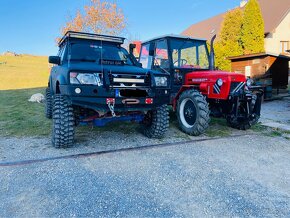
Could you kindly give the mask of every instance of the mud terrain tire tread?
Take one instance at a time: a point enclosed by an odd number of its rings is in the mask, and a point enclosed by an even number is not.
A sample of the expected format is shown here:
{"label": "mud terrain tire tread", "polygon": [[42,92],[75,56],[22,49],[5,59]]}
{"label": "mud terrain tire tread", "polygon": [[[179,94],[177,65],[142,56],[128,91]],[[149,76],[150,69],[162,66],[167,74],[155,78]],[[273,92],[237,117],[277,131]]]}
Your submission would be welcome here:
{"label": "mud terrain tire tread", "polygon": [[149,111],[145,116],[145,120],[146,118],[146,116],[151,116],[150,120],[150,124],[144,124],[143,122],[142,126],[144,135],[150,138],[160,138],[164,137],[164,136],[167,131],[169,127],[169,114],[168,107],[167,105],[163,105],[159,107],[158,106],[155,110]]}
{"label": "mud terrain tire tread", "polygon": [[53,111],[52,112],[53,102],[52,97],[50,92],[50,88],[48,88],[50,87],[46,88],[45,95],[45,114],[46,118],[51,119],[52,119],[52,115]]}
{"label": "mud terrain tire tread", "polygon": [[75,125],[73,109],[66,98],[66,97],[60,94],[56,94],[54,99],[53,112],[53,117],[52,138],[52,143],[54,147],[59,148],[66,148],[72,146],[74,142],[74,138],[75,132],[74,125]]}

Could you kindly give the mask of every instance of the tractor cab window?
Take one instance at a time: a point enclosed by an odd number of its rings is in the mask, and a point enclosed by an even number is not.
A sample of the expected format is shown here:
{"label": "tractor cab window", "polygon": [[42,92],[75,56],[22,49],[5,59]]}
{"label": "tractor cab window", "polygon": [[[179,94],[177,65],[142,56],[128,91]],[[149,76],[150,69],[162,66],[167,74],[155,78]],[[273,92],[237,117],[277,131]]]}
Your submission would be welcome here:
{"label": "tractor cab window", "polygon": [[204,69],[208,69],[209,67],[209,62],[207,46],[205,41],[196,41],[188,39],[183,40],[177,39],[174,39],[170,40],[170,45],[172,50],[172,54],[173,66],[176,68],[187,68]]}
{"label": "tractor cab window", "polygon": [[156,42],[154,54],[154,67],[164,69],[168,69],[170,67],[169,62],[168,55],[168,51],[167,44],[165,40],[161,40]]}
{"label": "tractor cab window", "polygon": [[146,44],[142,46],[139,61],[142,65],[142,67],[147,69],[151,69],[152,65],[153,56],[149,54],[150,44]]}

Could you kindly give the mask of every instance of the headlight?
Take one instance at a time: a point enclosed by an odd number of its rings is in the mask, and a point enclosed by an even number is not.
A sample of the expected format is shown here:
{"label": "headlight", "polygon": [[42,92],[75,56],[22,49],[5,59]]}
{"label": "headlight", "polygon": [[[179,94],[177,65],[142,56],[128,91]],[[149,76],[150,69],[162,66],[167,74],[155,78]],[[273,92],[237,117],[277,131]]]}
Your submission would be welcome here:
{"label": "headlight", "polygon": [[155,77],[155,82],[156,86],[162,86],[166,87],[167,85],[167,77]]}
{"label": "headlight", "polygon": [[70,75],[70,83],[73,84],[93,85],[97,85],[99,86],[103,85],[101,78],[102,78],[102,74],[100,73],[81,73],[71,72]]}
{"label": "headlight", "polygon": [[223,84],[223,80],[222,79],[218,79],[217,81],[217,85],[221,87]]}
{"label": "headlight", "polygon": [[253,80],[249,78],[250,79],[247,79],[246,83],[247,87],[251,87],[253,85],[254,81]]}

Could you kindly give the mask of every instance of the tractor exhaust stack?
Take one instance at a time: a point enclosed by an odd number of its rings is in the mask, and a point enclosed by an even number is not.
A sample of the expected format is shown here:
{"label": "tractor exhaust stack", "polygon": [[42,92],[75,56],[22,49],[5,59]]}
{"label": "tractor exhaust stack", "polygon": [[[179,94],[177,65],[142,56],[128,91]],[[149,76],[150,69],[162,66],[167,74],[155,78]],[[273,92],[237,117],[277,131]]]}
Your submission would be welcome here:
{"label": "tractor exhaust stack", "polygon": [[210,70],[213,70],[211,71],[215,70],[215,57],[214,46],[214,42],[216,38],[216,34],[212,37],[210,45],[211,50],[210,48],[210,55],[209,66]]}

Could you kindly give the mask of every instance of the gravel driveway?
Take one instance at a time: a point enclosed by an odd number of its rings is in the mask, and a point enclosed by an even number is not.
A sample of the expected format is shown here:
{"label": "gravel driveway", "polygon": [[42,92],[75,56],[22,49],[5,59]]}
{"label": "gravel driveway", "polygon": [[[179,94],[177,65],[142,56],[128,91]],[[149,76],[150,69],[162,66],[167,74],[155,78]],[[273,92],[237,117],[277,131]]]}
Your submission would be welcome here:
{"label": "gravel driveway", "polygon": [[[108,131],[97,135],[91,134],[92,140],[87,141],[79,135],[79,141],[73,148],[62,150],[52,149],[48,138],[0,138],[0,217],[57,217],[85,216],[104,217],[209,217],[213,216],[222,217],[243,217],[247,216],[262,217],[290,217],[290,144],[288,139],[269,137],[249,132],[235,132],[236,136],[216,139],[189,138],[172,128],[164,141],[150,140],[138,134],[134,138],[128,137],[128,133],[117,132],[113,138]],[[16,162],[31,159],[37,162]],[[77,155],[81,153],[91,153],[87,155]],[[3,166],[6,162],[10,166]]]}

